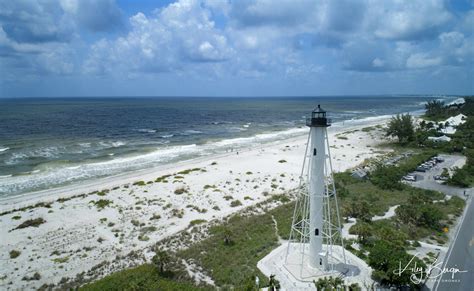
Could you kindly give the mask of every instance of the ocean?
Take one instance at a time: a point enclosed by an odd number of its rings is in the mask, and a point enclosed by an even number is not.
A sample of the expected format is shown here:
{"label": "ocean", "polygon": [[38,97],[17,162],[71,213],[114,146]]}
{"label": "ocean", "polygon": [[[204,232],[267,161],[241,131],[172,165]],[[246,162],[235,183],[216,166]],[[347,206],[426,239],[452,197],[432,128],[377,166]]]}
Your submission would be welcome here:
{"label": "ocean", "polygon": [[320,104],[327,112],[336,127],[394,114],[408,112],[421,113],[427,100],[442,99],[449,103],[457,97],[421,96],[350,96],[329,97],[205,98],[198,97],[114,98],[38,98],[0,99],[0,198],[67,185],[76,182],[144,169],[188,159],[250,147],[303,134],[306,130],[304,124],[312,109]]}

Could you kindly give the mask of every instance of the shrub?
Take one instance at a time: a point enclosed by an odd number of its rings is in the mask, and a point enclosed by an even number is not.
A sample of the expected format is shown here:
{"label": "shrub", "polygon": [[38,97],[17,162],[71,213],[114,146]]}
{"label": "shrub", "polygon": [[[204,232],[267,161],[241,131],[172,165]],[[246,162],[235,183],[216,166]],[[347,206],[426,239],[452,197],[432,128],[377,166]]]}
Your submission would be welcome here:
{"label": "shrub", "polygon": [[148,241],[150,238],[147,236],[142,234],[138,236],[138,240],[143,241]]}
{"label": "shrub", "polygon": [[13,259],[18,257],[19,255],[20,257],[21,252],[16,250],[13,250],[9,252],[10,258]]}
{"label": "shrub", "polygon": [[207,222],[205,219],[195,219],[197,220],[192,220],[190,223],[191,228],[193,226]]}
{"label": "shrub", "polygon": [[172,209],[171,214],[173,214],[171,215],[175,217],[182,218],[184,215],[184,210],[182,209]]}
{"label": "shrub", "polygon": [[195,171],[200,171],[203,169],[199,168],[192,168],[194,169],[189,169],[178,172],[177,174],[179,174],[183,175],[188,174]]}
{"label": "shrub", "polygon": [[112,204],[112,201],[105,199],[101,199],[96,201],[91,201],[91,203],[92,203],[100,210],[104,208],[110,206],[108,205]]}
{"label": "shrub", "polygon": [[241,200],[233,200],[230,205],[231,207],[235,207],[240,206],[243,204],[239,201]]}
{"label": "shrub", "polygon": [[68,262],[69,258],[69,256],[67,256],[60,258],[55,258],[51,260],[55,263],[64,263]]}
{"label": "shrub", "polygon": [[182,187],[178,187],[180,188],[175,189],[174,194],[179,195],[180,195],[187,192],[186,188]]}
{"label": "shrub", "polygon": [[109,194],[109,190],[107,189],[97,192],[97,195],[100,196],[105,196],[108,192]]}
{"label": "shrub", "polygon": [[147,184],[143,181],[136,181],[138,182],[134,182],[133,185],[138,186],[143,186]]}
{"label": "shrub", "polygon": [[150,219],[151,220],[157,220],[161,218],[161,215],[160,215],[156,213],[155,214],[154,213]]}
{"label": "shrub", "polygon": [[46,222],[43,218],[39,217],[41,218],[31,219],[27,220],[22,223],[17,227],[14,229],[21,229],[29,227],[37,227],[42,224]]}
{"label": "shrub", "polygon": [[283,159],[278,161],[280,163],[286,163],[287,161]]}

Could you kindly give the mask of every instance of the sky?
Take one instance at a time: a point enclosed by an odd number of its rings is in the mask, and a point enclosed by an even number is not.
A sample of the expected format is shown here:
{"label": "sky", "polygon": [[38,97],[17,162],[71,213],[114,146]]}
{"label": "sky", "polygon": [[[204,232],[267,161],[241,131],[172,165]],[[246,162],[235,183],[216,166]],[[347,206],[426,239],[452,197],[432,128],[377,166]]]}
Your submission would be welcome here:
{"label": "sky", "polygon": [[132,96],[304,96],[422,94],[474,94],[474,0],[258,0],[252,1],[206,0],[152,1],[110,0],[0,0],[0,97]]}

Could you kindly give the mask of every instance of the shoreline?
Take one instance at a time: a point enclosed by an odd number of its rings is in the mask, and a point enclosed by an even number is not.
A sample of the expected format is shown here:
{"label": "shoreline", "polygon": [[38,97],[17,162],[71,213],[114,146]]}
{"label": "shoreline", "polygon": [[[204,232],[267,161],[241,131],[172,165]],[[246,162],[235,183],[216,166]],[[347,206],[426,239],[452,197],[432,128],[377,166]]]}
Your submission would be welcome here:
{"label": "shoreline", "polygon": [[[84,188],[89,189],[98,188],[95,190],[100,190],[104,188],[111,188],[125,184],[134,182],[138,179],[146,179],[156,175],[160,176],[167,171],[179,170],[184,167],[189,167],[208,160],[225,158],[234,155],[235,151],[202,156],[190,159],[182,160],[173,163],[169,163],[149,168],[126,172],[104,177],[93,178],[75,182],[69,184],[47,189],[23,193],[0,198],[0,213],[13,210],[17,208],[26,207],[33,204],[51,202],[59,198],[68,198],[75,195],[86,194]],[[374,126],[380,123],[385,123],[389,120],[391,116],[385,115],[369,117],[363,119],[349,120],[338,122],[328,129],[328,133],[336,135],[343,132],[365,127]],[[239,148],[238,152],[243,153],[268,147],[276,146],[285,143],[305,140],[307,137],[307,132],[303,132],[286,140],[279,139],[262,143],[251,148],[250,146]],[[283,132],[298,129],[298,127],[281,131]],[[343,128],[346,123],[348,123],[347,127]]]}
{"label": "shoreline", "polygon": [[[2,212],[43,202],[51,202],[48,206],[42,205],[23,211],[18,210],[0,216],[0,235],[5,238],[0,243],[1,276],[0,287],[7,289],[22,289],[37,288],[45,283],[56,284],[64,277],[72,278],[83,272],[89,272],[91,267],[137,250],[141,250],[185,229],[197,221],[208,221],[219,219],[266,200],[274,195],[281,195],[297,187],[308,135],[303,134],[293,138],[261,144],[253,148],[239,149],[239,153],[228,153],[202,157],[173,164],[91,182],[58,189],[54,189],[0,201]],[[354,125],[336,126],[328,129],[334,172],[340,172],[357,166],[367,158],[372,158],[390,151],[373,148],[381,141],[381,125],[389,121],[387,117]],[[46,221],[37,227],[17,228],[23,221],[42,218]],[[35,271],[41,274],[41,281],[21,281],[24,276],[31,277]],[[20,250],[22,254],[16,258],[9,258],[9,252],[13,250]],[[87,194],[71,199],[63,199],[82,194]],[[361,130],[370,126],[371,130]],[[144,181],[134,185],[138,181]]]}

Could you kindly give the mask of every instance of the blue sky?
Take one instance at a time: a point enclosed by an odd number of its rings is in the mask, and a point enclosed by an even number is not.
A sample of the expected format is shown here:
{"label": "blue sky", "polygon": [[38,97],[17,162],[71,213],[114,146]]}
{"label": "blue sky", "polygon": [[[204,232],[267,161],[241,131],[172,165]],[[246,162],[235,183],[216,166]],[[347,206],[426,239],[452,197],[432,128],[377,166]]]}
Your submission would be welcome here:
{"label": "blue sky", "polygon": [[272,0],[238,1],[216,0],[199,1],[65,0],[0,0],[0,97],[65,96],[291,96],[393,94],[474,94],[474,0],[409,0],[405,1],[353,0]]}

